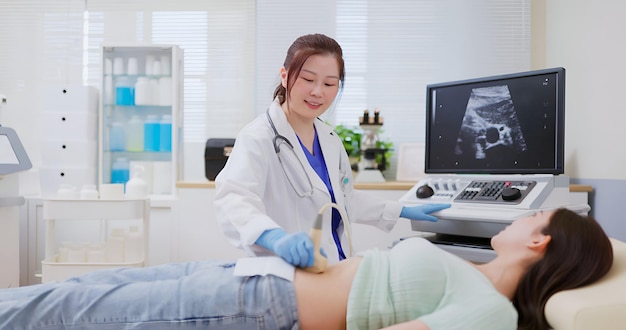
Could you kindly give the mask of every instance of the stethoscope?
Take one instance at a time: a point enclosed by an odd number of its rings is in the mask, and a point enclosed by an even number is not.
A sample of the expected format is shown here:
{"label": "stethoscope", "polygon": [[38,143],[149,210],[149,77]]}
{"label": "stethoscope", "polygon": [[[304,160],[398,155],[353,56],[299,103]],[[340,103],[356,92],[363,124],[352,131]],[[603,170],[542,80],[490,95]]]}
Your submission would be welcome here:
{"label": "stethoscope", "polygon": [[[295,152],[294,147],[288,138],[278,133],[278,132],[269,113],[269,108],[266,112],[267,119],[274,133],[273,143],[274,149],[282,169],[289,183],[299,197],[303,198],[311,196],[314,190],[312,182],[302,162]],[[285,168],[286,160],[282,160],[280,146],[283,142],[286,144],[294,157],[297,159],[301,169],[301,173],[304,173],[308,184],[309,190],[299,191],[294,182],[291,172]],[[352,246],[351,229],[348,221],[344,221],[344,226],[348,238],[350,250],[350,255],[352,255]],[[344,210],[333,203],[328,203],[335,206],[340,213],[342,219],[347,219],[347,217]],[[342,188],[345,194],[345,187],[349,181],[346,175],[342,179]],[[339,253],[343,254],[340,243],[337,243],[339,248]],[[319,211],[321,215],[326,206]]]}
{"label": "stethoscope", "polygon": [[[269,108],[266,112],[268,121],[274,133],[273,143],[274,149],[282,169],[289,183],[299,197],[302,198],[312,196],[314,189],[311,179],[299,157],[295,153],[293,145],[288,138],[278,133],[278,132],[269,113]],[[298,189],[294,182],[293,173],[286,169],[286,160],[283,159],[280,147],[282,143],[286,144],[293,155],[298,161],[299,166],[301,169],[300,173],[304,173],[309,189],[305,189],[308,187],[302,187],[302,190]]]}

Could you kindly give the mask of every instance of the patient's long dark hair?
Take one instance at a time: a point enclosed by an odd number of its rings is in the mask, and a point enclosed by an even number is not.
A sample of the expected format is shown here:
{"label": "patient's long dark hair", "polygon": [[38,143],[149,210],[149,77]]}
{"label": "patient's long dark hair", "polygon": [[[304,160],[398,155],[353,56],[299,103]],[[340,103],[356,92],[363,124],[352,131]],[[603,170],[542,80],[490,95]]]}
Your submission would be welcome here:
{"label": "patient's long dark hair", "polygon": [[541,260],[533,265],[521,280],[514,297],[513,302],[519,313],[518,329],[524,329],[541,330],[550,328],[544,314],[544,310],[546,303],[551,296],[559,291],[577,288],[590,284],[604,276],[611,268],[613,261],[613,252],[611,243],[606,234],[594,218],[590,216],[582,216],[572,211],[565,209],[559,209],[552,216],[547,227],[543,229],[543,233],[552,237],[548,245],[544,256]]}

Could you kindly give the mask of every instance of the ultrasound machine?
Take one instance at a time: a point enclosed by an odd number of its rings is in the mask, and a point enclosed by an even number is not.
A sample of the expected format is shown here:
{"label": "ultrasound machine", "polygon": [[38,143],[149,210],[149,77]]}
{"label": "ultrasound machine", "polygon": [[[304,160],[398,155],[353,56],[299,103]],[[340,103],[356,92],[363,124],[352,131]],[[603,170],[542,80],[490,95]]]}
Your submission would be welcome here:
{"label": "ultrasound machine", "polygon": [[492,237],[516,219],[527,216],[539,211],[565,207],[581,214],[587,214],[590,209],[586,199],[582,200],[569,191],[569,178],[564,175],[564,124],[565,68],[553,68],[540,70],[428,85],[426,99],[425,177],[410,189],[400,200],[404,204],[450,203],[452,207],[433,214],[439,218],[437,222],[411,221],[412,230],[431,234],[427,238],[439,246],[471,261],[486,262],[495,256],[489,242]]}

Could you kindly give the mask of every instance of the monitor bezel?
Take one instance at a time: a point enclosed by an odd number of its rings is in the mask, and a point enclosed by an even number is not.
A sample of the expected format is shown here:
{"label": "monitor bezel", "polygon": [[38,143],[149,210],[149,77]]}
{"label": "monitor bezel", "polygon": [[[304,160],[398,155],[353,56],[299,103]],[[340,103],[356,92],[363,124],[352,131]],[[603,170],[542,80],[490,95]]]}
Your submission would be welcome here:
{"label": "monitor bezel", "polygon": [[[558,175],[564,173],[565,137],[564,131],[565,127],[565,68],[561,67],[552,68],[520,72],[469,79],[430,84],[426,86],[426,115],[424,172],[427,174],[549,174]],[[433,168],[430,163],[432,144],[431,138],[432,102],[434,102],[432,95],[433,90],[440,88],[458,86],[472,84],[480,84],[527,77],[545,75],[547,74],[556,74],[556,80],[557,86],[556,90],[557,98],[556,102],[555,135],[555,166],[551,168],[542,168],[496,169],[492,168],[488,169],[475,168],[471,169]]]}

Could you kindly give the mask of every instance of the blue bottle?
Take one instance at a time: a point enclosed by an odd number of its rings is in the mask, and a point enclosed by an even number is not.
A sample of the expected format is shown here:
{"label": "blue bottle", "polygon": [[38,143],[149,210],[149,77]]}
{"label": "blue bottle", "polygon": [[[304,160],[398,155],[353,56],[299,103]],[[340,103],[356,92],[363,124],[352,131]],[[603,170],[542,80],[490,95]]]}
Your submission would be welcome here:
{"label": "blue bottle", "polygon": [[129,179],[129,164],[128,160],[124,157],[118,157],[112,165],[111,176],[111,183],[121,183],[125,184]]}
{"label": "blue bottle", "polygon": [[160,147],[160,127],[158,119],[156,115],[149,115],[144,123],[144,151],[159,151]]}
{"label": "blue bottle", "polygon": [[126,147],[126,137],[124,128],[121,122],[114,122],[111,126],[110,132],[109,149],[112,151],[124,151]]}
{"label": "blue bottle", "polygon": [[130,81],[127,77],[118,77],[115,87],[115,104],[118,105],[126,105],[124,106],[134,105],[134,87]]}
{"label": "blue bottle", "polygon": [[163,115],[159,124],[160,132],[160,144],[159,151],[166,152],[171,152],[172,148],[172,128],[171,115]]}

